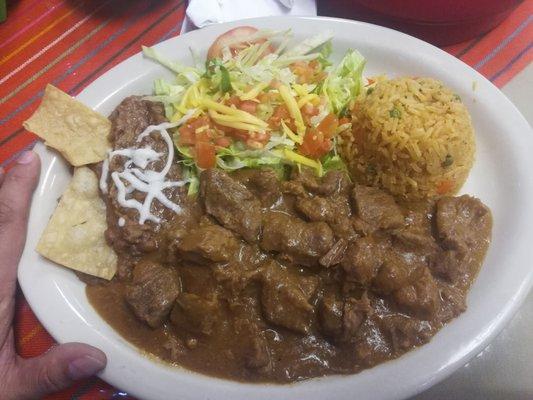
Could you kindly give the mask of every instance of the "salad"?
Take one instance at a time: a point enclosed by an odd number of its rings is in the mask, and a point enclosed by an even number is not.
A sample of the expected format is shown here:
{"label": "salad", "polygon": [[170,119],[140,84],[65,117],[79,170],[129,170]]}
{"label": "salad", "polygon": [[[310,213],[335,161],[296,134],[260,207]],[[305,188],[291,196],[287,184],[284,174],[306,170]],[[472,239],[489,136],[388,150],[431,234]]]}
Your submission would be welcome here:
{"label": "salad", "polygon": [[154,94],[146,99],[163,102],[166,115],[170,122],[183,122],[173,133],[173,140],[190,183],[189,192],[194,194],[198,188],[198,176],[201,170],[216,167],[227,170],[268,166],[282,173],[286,165],[311,167],[319,176],[332,169],[343,169],[344,165],[334,149],[337,133],[352,127],[347,113],[351,103],[360,92],[365,59],[357,50],[348,50],[338,65],[330,62],[332,32],[323,32],[291,46],[292,36],[290,31],[259,30],[253,27],[243,26],[231,30],[218,37],[210,46],[205,63],[192,50],[193,66],[189,66],[167,59],[153,48],[143,47],[144,56],[154,60],[175,73],[174,80],[158,79],[154,81]]}

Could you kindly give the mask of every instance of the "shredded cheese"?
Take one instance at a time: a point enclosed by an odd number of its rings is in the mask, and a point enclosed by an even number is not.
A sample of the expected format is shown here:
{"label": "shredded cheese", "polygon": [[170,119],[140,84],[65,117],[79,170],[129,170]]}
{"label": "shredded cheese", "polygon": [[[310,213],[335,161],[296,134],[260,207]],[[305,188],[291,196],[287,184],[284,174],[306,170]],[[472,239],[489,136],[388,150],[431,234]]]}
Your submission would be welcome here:
{"label": "shredded cheese", "polygon": [[267,128],[268,124],[264,121],[256,117],[251,114],[244,111],[221,104],[207,98],[202,98],[201,105],[206,107],[210,111],[214,111],[218,113],[236,117],[233,121],[246,123],[259,126],[257,127]]}
{"label": "shredded cheese", "polygon": [[285,133],[290,139],[299,144],[301,144],[303,143],[303,139],[302,137],[295,134],[286,124],[283,120],[281,122],[283,133]]}
{"label": "shredded cheese", "polygon": [[296,101],[290,92],[289,88],[281,84],[278,89],[281,96],[283,100],[286,105],[290,115],[294,119],[297,130],[298,136],[299,134],[302,138],[305,134],[305,130],[306,130],[302,115]]}
{"label": "shredded cheese", "polygon": [[288,149],[284,149],[284,155],[287,160],[311,167],[312,168],[316,169],[318,175],[321,176],[323,175],[323,171],[322,164],[317,160],[313,160],[307,157],[301,155],[293,151]]}
{"label": "shredded cheese", "polygon": [[308,103],[312,103],[318,99],[319,99],[319,96],[315,94],[307,94],[299,99],[297,103],[299,109],[300,108],[304,106],[304,105]]}
{"label": "shredded cheese", "polygon": [[220,114],[213,110],[208,110],[208,113],[214,122],[220,125],[242,130],[249,131],[264,131],[265,128],[256,125],[241,121],[237,117]]}
{"label": "shredded cheese", "polygon": [[253,87],[252,89],[238,97],[242,100],[242,101],[255,99],[261,92],[261,91],[267,87],[268,87],[268,83],[259,83],[259,84]]}

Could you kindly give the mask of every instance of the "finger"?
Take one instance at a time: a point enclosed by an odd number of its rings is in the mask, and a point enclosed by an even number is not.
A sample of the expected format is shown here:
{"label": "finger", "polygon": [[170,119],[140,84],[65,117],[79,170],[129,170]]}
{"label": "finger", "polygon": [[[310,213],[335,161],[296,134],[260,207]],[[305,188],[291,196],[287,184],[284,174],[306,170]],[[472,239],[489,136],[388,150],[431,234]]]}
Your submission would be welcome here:
{"label": "finger", "polygon": [[48,394],[62,390],[72,385],[75,381],[89,377],[104,369],[107,361],[105,354],[99,350],[89,345],[78,343],[68,343],[53,348],[42,356],[30,359],[20,359],[13,371],[8,387],[12,393],[8,398],[25,399],[39,399]]}
{"label": "finger", "polygon": [[5,295],[7,290],[13,290],[16,282],[16,270],[25,241],[28,215],[32,195],[38,181],[40,170],[40,162],[38,157],[33,151],[27,151],[20,156],[13,167],[5,175],[0,187],[0,296]]}

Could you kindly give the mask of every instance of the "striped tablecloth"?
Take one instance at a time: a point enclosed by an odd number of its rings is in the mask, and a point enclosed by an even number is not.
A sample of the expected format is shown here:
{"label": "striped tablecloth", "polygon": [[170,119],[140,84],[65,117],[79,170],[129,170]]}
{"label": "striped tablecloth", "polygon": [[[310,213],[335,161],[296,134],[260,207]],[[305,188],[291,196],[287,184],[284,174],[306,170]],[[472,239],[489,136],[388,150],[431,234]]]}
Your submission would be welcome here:
{"label": "striped tablecloth", "polygon": [[[22,128],[21,124],[37,107],[45,86],[49,82],[72,95],[76,95],[101,74],[140,50],[141,45],[149,46],[179,34],[185,7],[184,0],[26,0],[8,1],[8,20],[0,24],[0,165],[6,166],[24,150],[34,146],[36,137]],[[533,60],[533,0],[526,0],[501,25],[491,32],[470,41],[444,49],[471,65],[500,88]],[[54,345],[54,341],[39,323],[19,290],[15,323],[16,344],[20,355],[27,357],[39,355]],[[129,397],[98,379],[94,378],[80,383],[68,390],[48,397],[52,399],[123,399]]]}

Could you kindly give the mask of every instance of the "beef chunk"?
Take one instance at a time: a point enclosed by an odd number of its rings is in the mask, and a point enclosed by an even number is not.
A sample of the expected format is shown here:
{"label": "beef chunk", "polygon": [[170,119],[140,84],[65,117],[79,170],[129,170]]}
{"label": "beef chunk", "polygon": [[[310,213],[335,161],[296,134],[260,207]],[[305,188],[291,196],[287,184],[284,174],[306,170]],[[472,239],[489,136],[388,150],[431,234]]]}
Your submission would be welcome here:
{"label": "beef chunk", "polygon": [[365,317],[371,312],[371,307],[368,299],[366,294],[359,300],[352,298],[348,298],[345,302],[344,306],[343,323],[343,335],[345,340],[349,339],[355,335],[361,326],[363,322]]}
{"label": "beef chunk", "polygon": [[379,229],[390,229],[402,227],[404,223],[404,218],[401,209],[395,202],[392,196],[379,189],[356,184],[352,192],[352,199],[359,218]]}
{"label": "beef chunk", "polygon": [[438,235],[444,247],[448,249],[466,252],[471,248],[478,247],[481,242],[490,240],[491,218],[491,214],[489,209],[477,199],[466,195],[458,197],[443,197],[437,202],[436,225]]}
{"label": "beef chunk", "polygon": [[229,303],[229,307],[234,317],[232,329],[238,339],[240,352],[238,352],[242,357],[247,368],[254,373],[264,373],[272,370],[272,364],[269,344],[263,329],[264,322],[261,316],[261,310],[260,299],[258,298],[256,288],[249,288],[250,296],[242,297],[238,299],[232,299]]}
{"label": "beef chunk", "polygon": [[263,207],[269,208],[276,204],[280,200],[281,194],[280,183],[275,171],[266,167],[265,169],[245,169],[239,170],[233,173],[231,176],[238,180],[246,186],[260,201]]}
{"label": "beef chunk", "polygon": [[334,339],[342,336],[343,330],[343,326],[344,302],[340,300],[336,300],[334,296],[328,296],[323,298],[318,307],[318,319],[320,324],[321,330],[326,337]]}
{"label": "beef chunk", "polygon": [[182,291],[185,292],[210,297],[215,294],[217,287],[217,283],[213,275],[212,267],[209,265],[205,265],[189,263],[180,263],[179,269],[179,273],[182,286]]}
{"label": "beef chunk", "polygon": [[382,330],[392,344],[392,351],[396,352],[396,353],[404,351],[428,342],[432,335],[431,326],[424,321],[420,321],[400,314],[394,314],[382,318],[381,323]]}
{"label": "beef chunk", "polygon": [[370,235],[376,230],[375,227],[371,224],[367,222],[356,216],[354,216],[351,220],[352,225],[354,232],[360,236],[366,236]]}
{"label": "beef chunk", "polygon": [[336,342],[344,342],[355,336],[366,316],[371,310],[370,304],[366,295],[360,300],[349,298],[343,301],[337,300],[333,296],[328,296],[323,298],[318,310],[318,316],[321,329],[325,336]]}
{"label": "beef chunk", "polygon": [[339,239],[324,256],[320,258],[319,263],[326,268],[338,264],[342,261],[344,254],[349,243],[344,239]]}
{"label": "beef chunk", "polygon": [[355,233],[353,227],[352,222],[349,217],[351,211],[348,203],[345,198],[335,195],[327,198],[318,196],[312,197],[305,195],[296,197],[295,208],[305,217],[311,221],[322,221],[327,222],[335,234],[339,238],[343,238],[348,240],[354,237]]}
{"label": "beef chunk", "polygon": [[263,222],[263,234],[260,245],[264,250],[284,253],[295,260],[294,262],[309,266],[316,264],[319,258],[327,253],[333,244],[333,233],[329,226],[323,222],[313,222],[307,223],[295,217],[283,213],[270,211],[265,214]]}
{"label": "beef chunk", "polygon": [[290,273],[285,269],[276,263],[272,262],[265,269],[262,279],[261,301],[263,313],[266,319],[272,323],[303,334],[307,334],[312,324],[314,316],[314,309],[309,300],[316,290],[318,282],[316,276],[301,276]]}
{"label": "beef chunk", "polygon": [[261,224],[261,205],[258,199],[242,184],[232,179],[229,175],[222,171],[217,169],[210,169],[202,172],[200,179],[201,181],[200,194],[203,199],[206,211],[225,227],[239,234],[246,240],[251,242],[256,240],[260,230]]}
{"label": "beef chunk", "polygon": [[[248,265],[245,263],[233,261],[226,264],[221,264],[214,267],[213,272],[214,276],[218,283],[222,285],[227,290],[235,295],[235,296],[245,288],[252,279],[258,275],[260,271],[253,269],[253,266]],[[252,267],[251,269],[245,269],[248,267]]]}
{"label": "beef chunk", "polygon": [[416,252],[420,254],[424,254],[429,255],[438,250],[438,245],[429,233],[418,232],[410,229],[403,229],[392,232],[392,236],[394,240],[394,245],[397,246],[403,250],[409,252]]}
{"label": "beef chunk", "polygon": [[301,182],[288,180],[290,181],[282,181],[281,184],[281,190],[283,194],[306,197],[308,194]]}
{"label": "beef chunk", "polygon": [[393,293],[393,298],[400,309],[405,312],[416,317],[427,320],[432,319],[439,305],[440,300],[438,287],[434,279],[427,269],[424,270],[422,277],[413,283],[405,286]]}
{"label": "beef chunk", "polygon": [[247,349],[245,356],[245,365],[249,368],[255,370],[259,370],[263,372],[267,371],[271,369],[271,359],[269,351],[268,343],[265,338],[262,333],[254,337],[250,337],[250,345]]}
{"label": "beef chunk", "polygon": [[368,285],[375,276],[383,261],[384,254],[388,245],[386,242],[370,237],[366,237],[357,239],[349,244],[342,260],[341,264],[346,274],[347,279],[353,281],[357,282],[363,285]]}
{"label": "beef chunk", "polygon": [[445,250],[436,254],[431,260],[429,267],[434,275],[450,283],[456,283],[468,273],[466,266],[463,261],[464,261],[465,256],[463,252],[455,250]]}
{"label": "beef chunk", "polygon": [[161,325],[167,317],[179,292],[179,287],[176,274],[172,270],[151,262],[141,262],[134,267],[132,283],[127,288],[125,295],[126,300],[137,317],[151,327],[155,328]]}
{"label": "beef chunk", "polygon": [[218,303],[215,298],[206,299],[195,294],[187,293],[181,293],[177,298],[176,302],[170,316],[171,321],[178,329],[197,334],[211,335],[215,329],[217,321],[220,319],[220,312]]}
{"label": "beef chunk", "polygon": [[459,315],[466,310],[466,297],[465,292],[459,289],[449,285],[441,284],[439,288],[440,290],[440,296],[442,300],[438,312],[438,319],[444,323],[449,321]]}
{"label": "beef chunk", "polygon": [[203,225],[191,230],[187,234],[177,241],[176,248],[179,255],[184,259],[200,263],[211,262],[225,262],[229,260],[237,250],[239,246],[239,242],[231,232],[217,225]]}
{"label": "beef chunk", "polygon": [[329,171],[321,178],[317,177],[313,169],[306,168],[302,168],[300,169],[294,169],[292,175],[292,179],[298,182],[301,182],[305,189],[313,193],[328,196],[335,193],[342,193],[348,191],[351,186],[351,184],[345,172],[339,171]]}
{"label": "beef chunk", "polygon": [[397,290],[419,278],[423,271],[426,267],[424,262],[414,254],[410,253],[402,254],[391,250],[383,254],[383,263],[379,269],[372,283],[373,288],[378,292],[384,294],[389,294]]}
{"label": "beef chunk", "polygon": [[317,196],[311,197],[301,197],[301,196],[296,199],[295,205],[297,210],[311,221],[322,221],[326,222],[330,220],[332,215],[333,211],[331,207],[331,203],[325,198]]}

